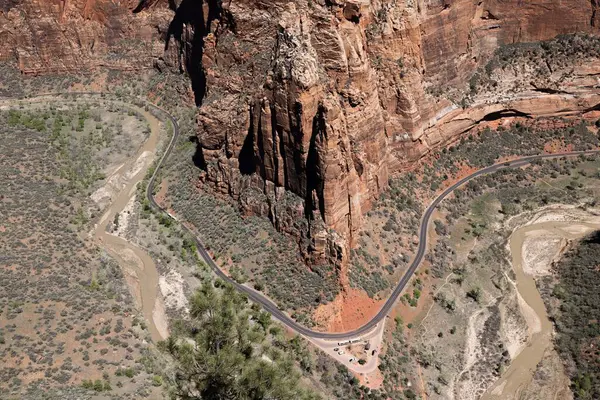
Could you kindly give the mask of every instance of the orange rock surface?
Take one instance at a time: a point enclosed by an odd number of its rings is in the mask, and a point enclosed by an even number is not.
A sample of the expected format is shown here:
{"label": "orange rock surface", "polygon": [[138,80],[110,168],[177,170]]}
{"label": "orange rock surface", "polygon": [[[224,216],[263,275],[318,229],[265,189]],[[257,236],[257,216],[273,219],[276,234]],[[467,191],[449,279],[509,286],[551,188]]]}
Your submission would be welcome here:
{"label": "orange rock surface", "polygon": [[98,68],[122,70],[136,70],[153,68],[153,59],[162,55],[164,48],[160,40],[159,27],[167,26],[172,13],[165,7],[155,7],[152,13],[147,12],[134,14],[133,10],[139,3],[134,0],[117,1],[107,0],[26,0],[22,1],[0,1],[0,61],[15,61],[21,71],[25,74],[41,74],[65,72],[82,72]]}
{"label": "orange rock surface", "polygon": [[[541,116],[573,114],[592,109],[600,103],[599,84],[600,60],[575,60],[561,70],[547,62],[547,75],[540,72],[541,65],[504,65],[490,76],[491,88],[475,92],[474,73],[489,61],[494,51],[506,45],[550,39],[561,34],[579,32],[599,34],[597,2],[585,0],[428,1],[424,2],[381,0],[242,0],[227,2],[212,0],[123,0],[0,0],[0,60],[14,60],[24,74],[34,74],[106,69],[129,70],[158,67],[163,73],[186,71],[198,106],[197,133],[204,172],[202,182],[237,200],[245,211],[269,216],[278,229],[307,240],[314,261],[344,258],[362,224],[362,217],[386,186],[391,173],[409,166],[435,148],[452,141],[482,121],[514,115]],[[288,204],[285,192],[291,192],[303,202],[301,206]]]}

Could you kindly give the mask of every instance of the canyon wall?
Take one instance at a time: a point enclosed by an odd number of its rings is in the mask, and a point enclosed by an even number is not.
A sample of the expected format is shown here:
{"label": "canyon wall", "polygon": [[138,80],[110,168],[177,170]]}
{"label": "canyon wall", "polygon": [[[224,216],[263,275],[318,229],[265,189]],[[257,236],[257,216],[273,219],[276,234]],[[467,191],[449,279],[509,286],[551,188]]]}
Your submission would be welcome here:
{"label": "canyon wall", "polygon": [[[593,64],[567,77],[550,70],[540,81],[537,65],[523,71],[506,67],[485,90],[477,89],[472,77],[502,45],[551,39],[560,34],[579,32],[597,34],[599,21],[596,2],[587,0],[301,0],[123,0],[0,0],[0,60],[14,60],[24,74],[70,72],[102,68],[128,70],[157,67],[164,73],[188,72],[198,108],[197,118],[198,156],[204,184],[237,200],[246,211],[269,216],[278,228],[307,240],[317,258],[326,253],[342,257],[368,209],[387,184],[390,173],[409,166],[429,150],[456,137],[482,119],[521,107],[527,112],[542,104],[542,115],[594,106],[594,99],[545,99],[544,85],[567,85],[571,77],[590,83],[600,72]],[[300,204],[286,201],[290,192],[302,200]]]}
{"label": "canyon wall", "polygon": [[204,179],[223,193],[238,198],[250,187],[265,191],[272,219],[277,219],[277,198],[282,189],[291,191],[305,200],[305,213],[310,221],[320,221],[309,229],[309,237],[326,236],[331,227],[336,233],[338,242],[348,243],[361,224],[361,217],[386,185],[390,173],[415,161],[431,148],[466,130],[489,113],[502,112],[504,106],[475,105],[478,111],[464,116],[462,108],[485,97],[485,93],[469,96],[469,82],[475,71],[487,62],[494,51],[502,45],[551,39],[560,34],[579,32],[598,33],[596,4],[586,0],[480,1],[308,0],[280,1],[241,0],[223,3],[206,3],[215,18],[202,34],[202,89],[199,93],[198,136],[205,169]]}
{"label": "canyon wall", "polygon": [[79,72],[103,69],[124,70],[152,69],[155,58],[161,57],[164,51],[164,42],[161,31],[168,27],[173,13],[165,6],[153,7],[152,13],[132,13],[140,2],[133,0],[0,0],[0,61],[15,62],[22,73],[31,75],[52,73]]}

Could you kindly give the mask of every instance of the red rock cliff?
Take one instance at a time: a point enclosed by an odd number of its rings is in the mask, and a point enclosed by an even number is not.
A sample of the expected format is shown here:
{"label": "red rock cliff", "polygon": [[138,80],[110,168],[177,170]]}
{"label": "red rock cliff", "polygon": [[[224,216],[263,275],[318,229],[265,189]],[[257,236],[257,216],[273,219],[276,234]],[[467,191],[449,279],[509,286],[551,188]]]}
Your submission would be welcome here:
{"label": "red rock cliff", "polygon": [[597,32],[596,5],[586,0],[546,0],[472,1],[312,0],[278,1],[240,0],[204,5],[216,16],[202,31],[200,108],[198,114],[198,135],[206,166],[205,179],[222,191],[237,198],[249,187],[259,187],[271,198],[277,198],[278,188],[284,188],[304,198],[308,213],[324,220],[324,227],[332,228],[346,241],[361,224],[361,216],[386,185],[391,171],[417,158],[437,143],[463,131],[466,126],[449,125],[442,131],[435,125],[461,106],[451,95],[463,92],[474,72],[500,45],[549,39],[564,33]]}
{"label": "red rock cliff", "polygon": [[0,61],[15,60],[23,74],[38,74],[82,71],[100,68],[127,70],[137,70],[143,68],[152,68],[154,58],[162,55],[164,44],[160,37],[160,28],[168,26],[172,13],[164,6],[153,8],[152,13],[133,14],[139,2],[135,0],[113,1],[109,0],[0,0]]}
{"label": "red rock cliff", "polygon": [[[540,81],[535,70],[505,72],[487,92],[467,91],[472,75],[501,45],[550,39],[560,34],[577,32],[598,33],[597,2],[586,0],[350,0],[170,0],[124,0],[0,0],[0,60],[15,59],[23,73],[32,74],[98,68],[136,69],[156,66],[188,71],[199,107],[197,117],[199,145],[205,168],[204,181],[254,211],[269,215],[282,230],[293,230],[294,220],[307,217],[310,222],[308,234],[318,255],[329,243],[338,255],[361,224],[362,215],[387,184],[389,174],[419,158],[430,149],[458,135],[491,113],[498,113],[507,108],[535,110],[533,101],[513,94]],[[542,115],[557,110],[593,106],[593,98],[569,106],[551,98],[544,103]],[[282,204],[287,190],[304,200],[303,208]],[[600,72],[592,68],[577,78],[582,82]],[[522,82],[525,76],[532,79],[515,89],[513,82]],[[259,190],[267,201],[249,195]],[[562,77],[545,79],[557,83]]]}

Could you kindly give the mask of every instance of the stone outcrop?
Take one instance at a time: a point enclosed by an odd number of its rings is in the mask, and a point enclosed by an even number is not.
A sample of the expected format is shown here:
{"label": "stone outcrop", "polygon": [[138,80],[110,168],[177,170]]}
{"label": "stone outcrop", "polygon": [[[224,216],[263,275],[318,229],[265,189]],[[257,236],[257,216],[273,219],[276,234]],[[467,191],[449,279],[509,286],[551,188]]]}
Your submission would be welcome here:
{"label": "stone outcrop", "polygon": [[[261,2],[254,0],[224,3],[211,29],[204,33],[202,62],[205,84],[197,119],[200,148],[206,166],[205,181],[214,183],[217,190],[237,198],[250,186],[267,192],[281,187],[304,198],[307,218],[323,222],[307,233],[313,238],[327,236],[322,230],[330,227],[338,233],[338,243],[348,243],[361,224],[361,216],[385,187],[390,173],[414,161],[435,146],[451,140],[491,113],[501,113],[504,108],[539,106],[543,92],[512,104],[477,102],[485,93],[469,99],[475,108],[464,110],[460,100],[469,90],[468,81],[501,45],[546,40],[563,33],[598,32],[594,5],[584,0],[484,1],[374,1],[306,0]],[[267,193],[268,202],[277,198]]]}
{"label": "stone outcrop", "polygon": [[24,0],[20,1],[0,0],[0,61],[15,61],[23,74],[39,74],[88,71],[99,68],[126,70],[152,69],[154,60],[164,52],[164,43],[161,37],[160,30],[167,27],[172,15],[168,8],[163,5],[156,4],[151,13],[133,13],[139,2],[134,0],[113,1],[109,0]]}
{"label": "stone outcrop", "polygon": [[[203,168],[202,181],[219,192],[235,198],[246,211],[269,216],[277,227],[299,237],[317,258],[326,253],[341,258],[361,224],[362,216],[385,187],[390,173],[406,167],[436,146],[449,142],[479,122],[509,112],[541,115],[594,106],[595,96],[581,100],[576,88],[594,92],[599,71],[590,63],[581,62],[575,74],[569,62],[541,69],[544,62],[525,64],[521,69],[503,65],[495,70],[481,71],[497,49],[510,44],[546,40],[565,33],[598,33],[597,2],[585,0],[401,0],[240,0],[225,2],[218,0],[125,0],[117,3],[110,0],[0,0],[0,60],[15,60],[24,74],[76,71],[101,67],[128,70],[157,66],[161,71],[188,72],[197,105],[198,162]],[[473,77],[486,75],[484,87]]]}

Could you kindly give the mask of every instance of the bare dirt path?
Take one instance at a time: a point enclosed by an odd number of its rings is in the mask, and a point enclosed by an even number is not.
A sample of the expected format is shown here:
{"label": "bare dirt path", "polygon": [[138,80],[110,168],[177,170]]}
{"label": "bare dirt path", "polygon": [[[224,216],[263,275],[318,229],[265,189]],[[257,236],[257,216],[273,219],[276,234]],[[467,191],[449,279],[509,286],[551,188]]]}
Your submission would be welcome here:
{"label": "bare dirt path", "polygon": [[[536,267],[532,262],[535,258],[530,253],[535,250],[544,252],[546,264],[550,262],[561,253],[561,246],[555,246],[556,240],[571,240],[579,238],[592,231],[600,229],[600,219],[582,221],[567,221],[553,220],[541,222],[534,222],[516,229],[509,238],[509,244],[512,260],[512,264],[516,277],[515,285],[519,294],[521,312],[528,323],[529,339],[526,345],[513,360],[504,374],[488,390],[481,398],[483,400],[518,399],[525,386],[531,381],[538,365],[551,343],[553,330],[553,326],[547,315],[545,305],[535,283]],[[551,246],[532,248],[540,241],[550,241]],[[538,270],[545,267],[538,264]]]}
{"label": "bare dirt path", "polygon": [[[361,343],[370,342],[370,349],[359,357],[354,356],[351,352],[346,351],[347,345],[340,345],[339,341],[315,338],[304,336],[307,340],[324,351],[328,355],[340,363],[344,365],[350,370],[356,373],[365,375],[374,372],[377,368],[379,364],[379,355],[382,343],[386,320],[383,320],[371,331],[356,338],[352,342]],[[362,358],[367,361],[363,366],[358,363],[358,358]],[[334,351],[335,347],[345,352],[341,355]],[[352,357],[353,361],[349,361]]]}

